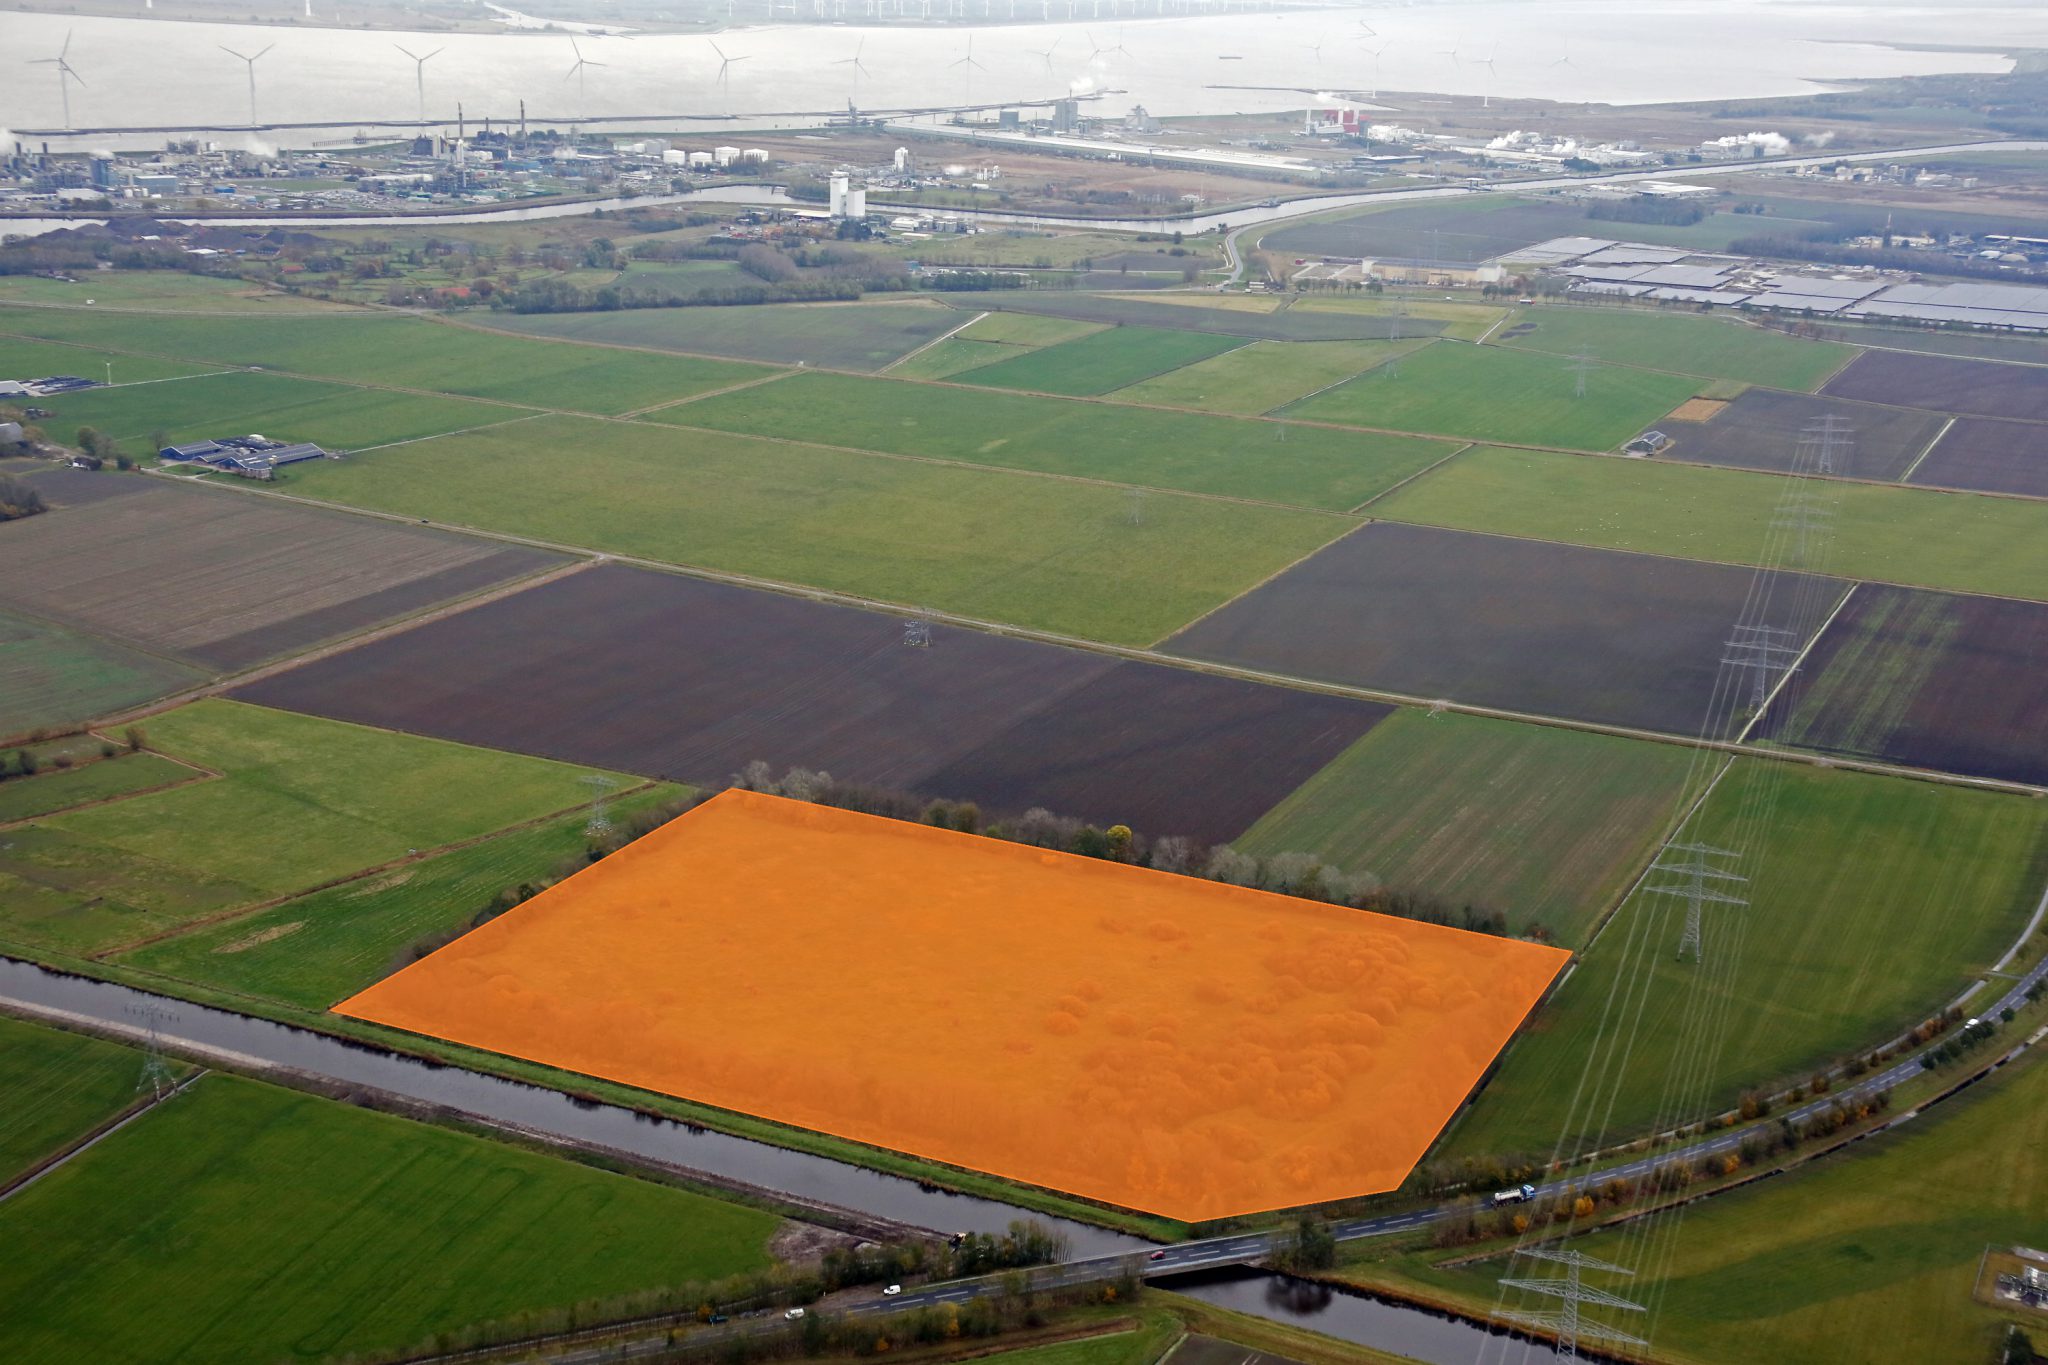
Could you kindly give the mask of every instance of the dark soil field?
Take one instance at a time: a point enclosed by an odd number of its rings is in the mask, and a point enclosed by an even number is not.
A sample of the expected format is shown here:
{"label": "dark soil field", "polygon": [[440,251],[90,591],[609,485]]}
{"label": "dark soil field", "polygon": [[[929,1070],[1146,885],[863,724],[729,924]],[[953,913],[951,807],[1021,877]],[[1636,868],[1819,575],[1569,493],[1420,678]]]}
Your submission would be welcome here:
{"label": "dark soil field", "polygon": [[[1113,324],[1123,324],[1269,340],[1298,341],[1384,339],[1390,336],[1395,319],[1385,316],[1291,310],[1271,314],[1084,294],[1038,292],[974,294],[951,305],[969,314],[992,310],[1006,310]],[[1401,335],[1408,338],[1440,335],[1447,325],[1444,321],[1412,317],[1401,320]]]}
{"label": "dark soil field", "polygon": [[[226,490],[191,489],[104,473],[83,477],[141,489],[0,526],[0,604],[215,670],[230,670],[421,610],[561,561],[558,555],[286,505]],[[59,489],[83,489],[74,479]]]}
{"label": "dark soil field", "polygon": [[1265,249],[1299,256],[1388,257],[1455,263],[1473,263],[1556,237],[1578,235],[1628,240],[1637,225],[1589,221],[1582,207],[1560,203],[1535,203],[1502,197],[1477,203],[1422,203],[1303,224],[1268,234],[1261,243]]}
{"label": "dark soil field", "polygon": [[78,506],[136,493],[150,492],[153,485],[143,477],[106,471],[86,471],[59,465],[44,465],[23,471],[51,506],[62,507]]}
{"label": "dark soil field", "polygon": [[1845,419],[1854,443],[1841,474],[1876,480],[1897,480],[1941,433],[1945,419],[1932,413],[1753,388],[1741,394],[1720,414],[1706,423],[1671,421],[1660,425],[1675,444],[1658,458],[1778,472],[1791,471],[1803,431],[1821,418],[1832,415]]}
{"label": "dark soil field", "polygon": [[1035,807],[1215,841],[1233,837],[1380,719],[1383,707],[1111,660],[1082,652],[938,626],[931,648],[906,647],[902,622],[891,616],[624,567],[602,565],[255,683],[238,693],[248,700],[342,719],[696,783],[719,783],[753,760],[981,803],[993,813]]}
{"label": "dark soil field", "polygon": [[2048,695],[2040,681],[2048,672],[2048,605],[1862,585],[1818,643],[1806,663],[1807,687],[1761,728],[1769,738],[1800,747],[1986,778],[2048,785]]}
{"label": "dark soil field", "polygon": [[[2048,429],[2037,425],[1978,418],[1959,418],[1910,478],[1911,483],[1941,487],[2048,497]],[[2048,386],[2048,370],[2041,370],[2041,383]]]}
{"label": "dark soil field", "polygon": [[1238,837],[1285,796],[1395,708],[1317,695],[1163,666],[1120,661],[1106,672],[1007,729],[1003,734],[919,784],[938,794],[968,793],[998,811],[1036,806],[1103,824],[1122,823],[1155,834],[1178,833],[1216,842]]}
{"label": "dark soil field", "polygon": [[1939,356],[1873,351],[1858,358],[1822,389],[1827,396],[1885,403],[1959,415],[2048,421],[2048,374],[2038,367]]}
{"label": "dark soil field", "polygon": [[1751,569],[1376,522],[1360,529],[1170,639],[1163,648],[1184,655],[1376,689],[1677,734],[1696,733],[1707,711],[1725,641],[1755,576]]}

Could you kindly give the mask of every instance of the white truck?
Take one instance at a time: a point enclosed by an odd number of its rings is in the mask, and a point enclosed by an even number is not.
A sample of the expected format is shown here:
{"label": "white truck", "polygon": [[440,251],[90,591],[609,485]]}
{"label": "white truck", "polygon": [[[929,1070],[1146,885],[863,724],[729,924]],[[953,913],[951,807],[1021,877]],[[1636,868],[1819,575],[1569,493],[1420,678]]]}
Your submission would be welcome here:
{"label": "white truck", "polygon": [[1498,1208],[1503,1206],[1528,1202],[1535,1198],[1537,1190],[1534,1184],[1525,1184],[1506,1190],[1495,1192],[1491,1197],[1492,1206]]}

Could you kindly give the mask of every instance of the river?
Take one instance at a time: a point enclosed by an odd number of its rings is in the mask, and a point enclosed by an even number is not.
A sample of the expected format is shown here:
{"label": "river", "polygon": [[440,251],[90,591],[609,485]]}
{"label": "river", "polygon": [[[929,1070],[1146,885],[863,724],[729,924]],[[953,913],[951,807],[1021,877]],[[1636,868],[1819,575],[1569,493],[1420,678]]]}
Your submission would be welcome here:
{"label": "river", "polygon": [[[250,54],[275,44],[255,65],[255,122],[411,119],[419,109],[413,62],[395,49],[440,50],[422,69],[429,117],[516,120],[522,102],[541,123],[661,112],[727,119],[712,130],[800,124],[788,111],[1032,100],[1115,89],[1098,109],[1120,115],[1134,103],[1162,116],[1284,111],[1317,102],[1317,91],[1386,89],[1627,104],[1787,96],[1854,79],[2009,70],[2011,49],[2048,46],[2048,8],[2037,4],[1859,4],[1788,0],[1498,0],[1289,13],[1118,20],[1097,11],[1137,6],[1130,0],[1016,0],[1018,18],[1048,17],[1049,23],[917,27],[807,24],[698,35],[575,38],[592,66],[572,78],[571,36],[562,33],[444,34],[308,28],[303,20],[256,25],[0,12],[0,46],[13,60],[56,55],[70,34],[71,127],[249,124],[251,95],[242,63],[222,47]],[[0,88],[0,129],[64,127],[56,67],[17,68]],[[153,138],[51,138],[54,149],[154,145]],[[1007,18],[1011,0],[979,0],[991,19]],[[262,0],[282,20],[298,11],[297,0]],[[1913,45],[1966,44],[1976,51],[1916,50]],[[721,51],[735,60],[720,83]],[[332,0],[313,0],[316,24]],[[266,146],[282,134],[243,135]]]}
{"label": "river", "polygon": [[152,1020],[165,1046],[261,1070],[276,1068],[369,1088],[417,1102],[449,1107],[484,1120],[625,1153],[746,1185],[933,1231],[1002,1232],[1013,1219],[1034,1218],[1066,1235],[1074,1256],[1110,1255],[1150,1248],[1151,1244],[1133,1236],[1032,1212],[998,1201],[955,1194],[842,1162],[643,1115],[616,1106],[574,1100],[557,1091],[427,1062],[315,1032],[58,972],[0,956],[0,1003],[42,1016],[88,1022],[135,1036]]}

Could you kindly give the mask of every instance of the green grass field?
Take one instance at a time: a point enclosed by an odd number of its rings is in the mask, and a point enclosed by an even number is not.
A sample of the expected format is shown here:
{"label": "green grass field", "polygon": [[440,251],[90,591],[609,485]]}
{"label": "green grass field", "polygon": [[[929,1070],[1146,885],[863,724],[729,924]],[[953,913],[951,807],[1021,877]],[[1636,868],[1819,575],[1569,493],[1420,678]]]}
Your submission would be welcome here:
{"label": "green grass field", "polygon": [[306,468],[294,487],[311,496],[657,560],[738,572],[1122,643],[1151,643],[1351,528],[1352,520],[1323,514],[1157,494],[1147,496],[1135,525],[1126,489],[655,427],[551,418]]}
{"label": "green grass field", "polygon": [[1522,311],[1511,320],[1510,327],[1531,326],[1533,330],[1510,335],[1507,329],[1494,334],[1494,341],[1517,348],[1570,357],[1583,353],[1615,363],[1800,391],[1812,391],[1858,353],[1855,348],[1828,342],[1804,340],[1725,318],[1691,314],[1546,306]]}
{"label": "green grass field", "polygon": [[113,1043],[0,1015],[0,1184],[58,1152],[116,1114],[136,1099],[144,1061],[140,1053]]}
{"label": "green grass field", "polygon": [[1392,355],[1409,353],[1427,343],[1422,338],[1408,341],[1256,342],[1113,392],[1114,400],[1246,415],[1263,414],[1381,364]]}
{"label": "green grass field", "polygon": [[1155,1365],[1178,1334],[1177,1325],[1170,1319],[1148,1318],[1137,1328],[1052,1344],[998,1352],[984,1359],[1004,1365]]}
{"label": "green grass field", "polygon": [[1403,358],[1398,367],[1383,366],[1283,410],[1288,415],[1308,419],[1497,442],[1600,451],[1613,449],[1655,423],[1698,390],[1698,379],[1600,365],[1591,370],[1585,398],[1575,397],[1575,376],[1567,360],[1528,352],[1439,342]]}
{"label": "green grass field", "polygon": [[1348,511],[1450,454],[1456,447],[1440,441],[1247,421],[1231,417],[1151,411],[1042,397],[814,373],[703,400],[651,415],[663,422],[1154,487],[1257,499]]}
{"label": "green grass field", "polygon": [[204,700],[152,718],[146,724],[149,746],[224,777],[51,816],[9,831],[0,866],[0,939],[76,952],[97,951],[171,929],[210,912],[291,893],[422,850],[474,837],[587,800],[583,768],[386,732],[221,700]]}
{"label": "green grass field", "polygon": [[[0,336],[0,378],[23,380],[58,374],[70,374],[105,383],[110,362],[113,366],[113,380],[118,385],[127,385],[210,372],[211,367],[186,361],[117,355],[101,349]],[[36,400],[36,406],[50,407],[50,400]]]}
{"label": "green grass field", "polygon": [[60,305],[84,310],[89,299],[97,309],[146,309],[191,312],[237,312],[306,313],[339,310],[321,301],[296,298],[240,280],[161,270],[118,270],[90,273],[73,284],[25,275],[0,276],[0,302],[14,301]]}
{"label": "green grass field", "polygon": [[539,337],[564,338],[779,364],[874,371],[959,326],[961,314],[932,302],[890,300],[843,304],[787,304],[741,307],[707,307],[570,314],[495,315],[491,324]]}
{"label": "green grass field", "polygon": [[[1791,484],[1782,475],[1642,460],[1602,459],[1528,451],[1475,448],[1374,506],[1375,517],[1591,546],[1737,563],[1756,563]],[[1826,485],[1820,496],[1838,500],[1830,538],[1816,564],[1831,573],[1903,584],[2048,600],[2048,505],[2035,501],[1903,487],[1838,483]]]}
{"label": "green grass field", "polygon": [[425,319],[341,310],[329,316],[268,317],[127,315],[0,308],[0,330],[200,361],[252,366],[315,377],[335,378],[609,415],[677,399],[761,376],[760,368],[724,361],[638,353],[611,348],[559,345]]}
{"label": "green grass field", "polygon": [[955,376],[960,383],[1074,396],[1096,396],[1245,345],[1243,338],[1131,326],[1110,328],[1004,360]]}
{"label": "green grass field", "polygon": [[945,338],[889,367],[886,374],[896,378],[933,380],[947,378],[958,373],[1028,353],[1031,348],[1011,344],[966,340],[956,336]]}
{"label": "green grass field", "polygon": [[[1688,1210],[1669,1257],[1627,1283],[1627,1298],[1657,1303],[1655,1359],[1708,1365],[1838,1365],[1846,1361],[1910,1361],[1918,1365],[1981,1365],[1992,1360],[2003,1320],[2020,1320],[1971,1301],[1979,1263],[1987,1247],[2048,1245],[2048,1067],[2036,1056],[1906,1125],[1790,1175],[1711,1199]],[[1456,1270],[1434,1266],[1425,1255],[1399,1258],[1400,1280],[1491,1308],[1502,1264],[1492,1260]],[[1637,1245],[1619,1231],[1575,1237],[1573,1248],[1600,1259],[1632,1258]],[[2037,1317],[2029,1327],[2037,1350],[2048,1335]]]}
{"label": "green grass field", "polygon": [[11,778],[0,786],[0,823],[28,819],[94,802],[202,777],[196,770],[154,753],[140,752],[92,762],[67,770],[47,767],[32,778]]}
{"label": "green grass field", "polygon": [[963,328],[957,335],[966,340],[1036,348],[1060,344],[1105,330],[1107,324],[1009,311],[989,312]]}
{"label": "green grass field", "polygon": [[1424,334],[1477,342],[1507,316],[1507,308],[1477,303],[1444,302],[1439,295],[1421,299],[1412,292],[1404,294],[1306,294],[1295,297],[1290,310],[1306,313],[1338,313],[1380,317],[1396,315],[1441,324],[1441,332],[1430,327]]}
{"label": "green grass field", "polygon": [[154,454],[153,437],[159,431],[175,444],[256,432],[277,440],[314,442],[330,449],[350,450],[436,435],[528,415],[524,410],[452,398],[360,388],[269,373],[223,372],[199,378],[80,392],[47,400],[42,404],[57,415],[42,424],[61,439],[70,440],[80,426],[93,426],[117,440],[129,454],[141,457]]}
{"label": "green grass field", "polygon": [[1265,857],[1290,850],[1313,852],[1351,873],[1370,873],[1389,885],[1424,890],[1452,902],[1502,910],[1516,933],[1538,921],[1562,944],[1574,947],[1642,865],[1671,820],[1692,759],[1683,748],[1481,717],[1403,710],[1379,724],[1234,842],[1241,850]]}
{"label": "green grass field", "polygon": [[101,639],[0,611],[0,736],[14,736],[38,729],[88,721],[167,694],[201,680],[199,671]]}
{"label": "green grass field", "polygon": [[[1944,1006],[1971,977],[1997,959],[2028,920],[2048,875],[2048,811],[2028,798],[1747,758],[1722,780],[1681,841],[1754,851],[1738,867],[1750,905],[1711,922],[1707,947],[1711,972],[1675,958],[1685,907],[1673,897],[1632,895],[1529,1030],[1509,1048],[1503,1067],[1450,1140],[1463,1153],[1549,1153],[1560,1136],[1600,1131],[1574,1096],[1590,1055],[1612,1060],[1614,1103],[1606,1134],[1618,1140],[1666,1119],[1684,1119],[1734,1106],[1744,1090],[1803,1076],[1808,1069],[1875,1046]],[[1665,1084],[1682,1063],[1703,1091],[1683,1115],[1663,1115]],[[1619,977],[1643,1003],[1639,1028],[1629,1007],[1602,1034],[1602,1019]],[[1709,1044],[1687,1034],[1687,1006],[1696,999],[1720,1013]],[[1627,1055],[1596,1042],[1635,1038]]]}
{"label": "green grass field", "polygon": [[[586,813],[579,811],[554,821],[509,833],[461,849],[172,938],[119,958],[126,965],[228,991],[280,1001],[310,1010],[323,1010],[389,974],[403,950],[421,938],[463,925],[503,889],[550,876],[584,852]],[[614,814],[627,815],[678,793],[676,788],[662,788],[615,803]]]}
{"label": "green grass field", "polygon": [[0,1243],[36,1249],[36,1255],[0,1257],[0,1355],[21,1365],[323,1360],[346,1353],[393,1352],[466,1325],[673,1285],[703,1281],[764,1266],[776,1216],[410,1121],[225,1075],[212,1075],[0,1207]]}

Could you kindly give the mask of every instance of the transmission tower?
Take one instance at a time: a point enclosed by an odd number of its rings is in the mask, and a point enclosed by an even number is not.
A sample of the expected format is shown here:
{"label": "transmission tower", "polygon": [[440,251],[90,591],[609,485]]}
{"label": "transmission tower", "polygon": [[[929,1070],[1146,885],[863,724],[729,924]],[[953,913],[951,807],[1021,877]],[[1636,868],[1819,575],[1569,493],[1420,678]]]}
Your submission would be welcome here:
{"label": "transmission tower", "polygon": [[1502,1286],[1561,1300],[1562,1308],[1554,1310],[1503,1313],[1504,1318],[1519,1325],[1538,1329],[1555,1335],[1558,1353],[1566,1360],[1577,1360],[1581,1341],[1632,1346],[1648,1345],[1645,1340],[1584,1317],[1582,1309],[1588,1305],[1635,1312],[1647,1312],[1646,1306],[1583,1283],[1582,1275],[1585,1270],[1632,1277],[1634,1271],[1575,1252],[1529,1249],[1519,1254],[1566,1267],[1563,1278],[1502,1279]]}
{"label": "transmission tower", "polygon": [[1762,711],[1778,681],[1793,669],[1801,652],[1798,632],[1786,627],[1736,624],[1733,628],[1722,661],[1723,666],[1734,671],[1733,677],[1747,672],[1751,679],[1750,707],[1752,715]]}
{"label": "transmission tower", "polygon": [[903,643],[906,647],[929,648],[932,643],[931,625],[927,612],[920,610],[917,615],[905,621]]}
{"label": "transmission tower", "polygon": [[1128,492],[1127,524],[1133,527],[1141,526],[1144,522],[1145,489],[1133,487]]}
{"label": "transmission tower", "polygon": [[1846,474],[1849,456],[1852,452],[1854,431],[1843,417],[1837,414],[1828,414],[1807,426],[1802,434],[1813,452],[1812,472],[1821,475]]}
{"label": "transmission tower", "polygon": [[1708,904],[1742,907],[1750,902],[1717,887],[1731,884],[1745,884],[1748,879],[1717,866],[1706,860],[1738,858],[1739,852],[1700,844],[1674,844],[1666,846],[1665,853],[1681,855],[1690,861],[1665,862],[1662,854],[1650,870],[1651,874],[1663,873],[1680,879],[1660,884],[1645,883],[1643,889],[1646,893],[1670,896],[1686,902],[1686,919],[1677,954],[1682,961],[1690,950],[1696,963],[1703,961],[1703,908]]}
{"label": "transmission tower", "polygon": [[1595,358],[1590,352],[1582,351],[1573,357],[1573,363],[1570,368],[1575,378],[1574,397],[1583,399],[1587,394],[1589,377],[1595,365]]}
{"label": "transmission tower", "polygon": [[163,1053],[159,1025],[173,1017],[166,1007],[153,1003],[124,1006],[125,1013],[142,1021],[145,1032],[145,1060],[137,1090],[148,1088],[159,1102],[175,1089],[176,1081]]}
{"label": "transmission tower", "polygon": [[[1389,337],[1390,342],[1399,343],[1404,337],[1407,309],[1405,301],[1397,301],[1390,326]],[[1396,346],[1384,367],[1390,378],[1396,378],[1400,376],[1402,351]]]}
{"label": "transmission tower", "polygon": [[617,784],[615,779],[601,774],[588,774],[580,780],[592,790],[591,813],[584,830],[588,837],[599,838],[608,834],[614,829],[607,813],[607,803],[610,792]]}

